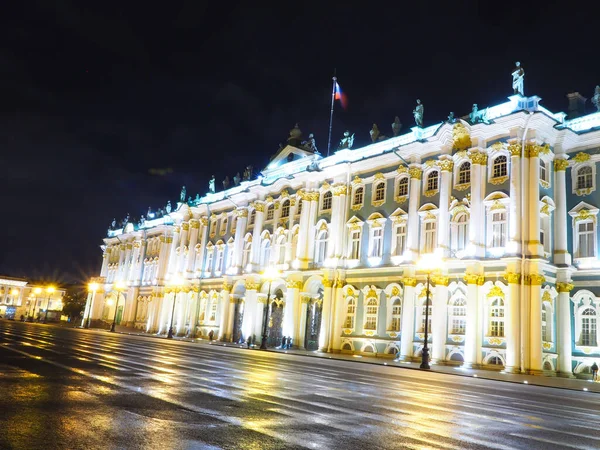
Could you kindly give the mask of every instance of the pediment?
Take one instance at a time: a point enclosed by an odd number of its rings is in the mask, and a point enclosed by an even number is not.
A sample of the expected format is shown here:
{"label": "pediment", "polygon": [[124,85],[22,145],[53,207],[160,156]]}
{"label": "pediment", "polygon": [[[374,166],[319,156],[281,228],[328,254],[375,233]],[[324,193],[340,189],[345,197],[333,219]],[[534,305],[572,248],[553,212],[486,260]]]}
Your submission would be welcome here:
{"label": "pediment", "polygon": [[290,145],[286,145],[286,146],[279,150],[277,154],[273,157],[266,170],[270,170],[278,167],[284,164],[306,158],[311,157],[315,155],[313,152]]}

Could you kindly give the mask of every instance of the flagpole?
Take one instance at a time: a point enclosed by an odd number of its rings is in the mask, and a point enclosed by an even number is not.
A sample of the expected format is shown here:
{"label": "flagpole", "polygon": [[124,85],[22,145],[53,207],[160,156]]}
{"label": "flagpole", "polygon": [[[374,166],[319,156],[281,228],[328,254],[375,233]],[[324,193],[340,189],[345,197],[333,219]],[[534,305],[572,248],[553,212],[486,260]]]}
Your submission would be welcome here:
{"label": "flagpole", "polygon": [[328,139],[327,156],[331,155],[330,154],[331,139],[332,131],[332,124],[334,109],[335,91],[335,87],[337,79],[335,76],[331,79],[333,80],[332,84],[332,88],[331,107],[330,115],[329,134]]}

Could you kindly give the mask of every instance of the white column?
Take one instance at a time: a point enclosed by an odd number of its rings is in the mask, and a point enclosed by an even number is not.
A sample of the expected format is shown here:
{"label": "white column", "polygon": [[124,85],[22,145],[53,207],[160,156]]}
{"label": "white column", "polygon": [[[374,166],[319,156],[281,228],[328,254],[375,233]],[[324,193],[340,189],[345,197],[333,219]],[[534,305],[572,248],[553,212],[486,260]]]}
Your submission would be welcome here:
{"label": "white column", "polygon": [[467,367],[472,367],[477,365],[480,358],[480,347],[478,344],[481,331],[479,328],[479,315],[478,284],[483,282],[483,276],[476,274],[468,274],[464,277],[467,284],[467,310],[465,331],[464,354],[464,365]]}
{"label": "white column", "polygon": [[573,377],[572,360],[572,332],[571,328],[570,297],[570,291],[574,288],[573,284],[566,282],[557,282],[556,286],[559,293],[556,302],[557,343],[558,359],[558,371],[562,376]]}
{"label": "white column", "polygon": [[165,275],[169,259],[169,254],[173,239],[171,236],[160,236],[161,247],[159,257],[158,268],[158,272],[156,276],[159,284],[160,285],[164,284]]}
{"label": "white column", "polygon": [[171,244],[170,255],[168,263],[167,274],[171,274],[175,273],[177,257],[176,250],[179,243],[180,231],[180,226],[173,226],[173,235]]}
{"label": "white column", "polygon": [[237,215],[237,219],[235,236],[234,241],[234,264],[237,273],[242,273],[244,268],[242,267],[244,246],[244,240],[246,232],[247,223],[248,217],[248,208],[238,208],[236,211]]}
{"label": "white column", "polygon": [[529,189],[529,216],[524,218],[527,222],[529,229],[529,251],[530,255],[544,257],[543,247],[540,242],[540,203],[539,194],[540,190],[539,175],[539,153],[541,146],[534,144],[529,147],[529,176],[527,181],[527,185]]}
{"label": "white column", "polygon": [[[268,304],[267,300],[266,295],[262,294],[257,294],[257,299],[255,311],[255,318],[253,334],[254,334],[257,344],[260,344],[262,342],[263,328],[264,320],[265,308],[268,308]],[[268,316],[267,319],[268,322]]]}
{"label": "white column", "polygon": [[[529,254],[527,242],[532,239],[539,240],[539,228],[536,232],[537,236],[531,237],[529,228],[527,222],[531,205],[528,185],[533,181],[526,179],[521,194],[521,210],[519,214],[519,220],[521,225],[525,221],[522,231],[523,236],[521,238],[524,242],[526,248],[522,249],[522,254],[525,255]],[[529,173],[529,158],[523,157],[521,160],[521,168],[525,176]]]}
{"label": "white column", "polygon": [[300,200],[302,203],[302,209],[300,219],[300,226],[298,240],[297,251],[296,256],[300,263],[299,268],[308,268],[308,237],[309,233],[310,199],[310,194],[301,191],[300,196]]}
{"label": "white column", "polygon": [[347,310],[345,304],[345,300],[343,296],[343,281],[338,279],[335,284],[334,299],[335,308],[334,309],[334,320],[331,332],[332,336],[331,340],[332,342],[332,352],[338,352],[341,350],[342,328]]}
{"label": "white column", "polygon": [[530,360],[530,371],[535,374],[541,374],[542,372],[543,349],[542,344],[541,317],[542,313],[541,286],[546,279],[540,274],[530,274],[530,300],[531,304],[530,325],[530,349],[531,353]]}
{"label": "white column", "polygon": [[231,284],[223,283],[223,287],[221,291],[220,307],[219,318],[219,325],[218,340],[225,341],[228,339],[227,330],[227,322],[229,317],[230,299],[230,292],[232,288]]}
{"label": "white column", "polygon": [[[419,218],[418,211],[420,204],[420,195],[422,171],[419,164],[411,164],[409,169],[410,183],[408,213],[407,246],[407,254],[410,260],[416,261],[418,259],[419,251]],[[411,339],[411,356],[412,354],[412,337]]]}
{"label": "white column", "polygon": [[198,258],[199,266],[195,267],[195,271],[202,274],[204,267],[204,261],[206,252],[206,248],[208,236],[208,218],[203,216],[200,220],[200,227],[198,233],[200,241],[200,249]]}
{"label": "white column", "polygon": [[100,274],[101,277],[106,277],[107,275],[108,263],[109,263],[110,255],[113,249],[112,247],[107,247],[104,252],[103,254],[103,258],[102,263]]}
{"label": "white column", "polygon": [[285,252],[285,261],[291,265],[293,261],[292,260],[292,255],[293,235],[291,231],[295,224],[295,218],[297,207],[297,201],[301,201],[292,198],[290,201],[290,216],[288,220],[288,227],[287,227],[290,231],[287,235],[286,247]]}
{"label": "white column", "polygon": [[179,245],[180,251],[178,261],[176,267],[176,272],[185,275],[186,271],[185,262],[185,246],[188,240],[189,230],[189,223],[182,223],[181,228],[181,236]]}
{"label": "white column", "polygon": [[287,288],[285,296],[285,301],[283,317],[283,327],[282,332],[285,337],[292,337],[293,340],[296,335],[296,312],[298,308],[299,288],[302,284],[301,281],[287,281]]}
{"label": "white column", "polygon": [[[343,246],[346,229],[345,225],[346,219],[347,187],[345,183],[341,183],[333,186],[333,200],[335,208],[332,212],[332,228],[334,251],[333,255],[337,258],[342,258],[344,255],[344,250]],[[333,226],[334,222],[335,217],[335,226]]]}
{"label": "white column", "polygon": [[307,306],[311,299],[311,297],[307,294],[300,294],[301,301],[299,307],[300,305],[300,311],[298,317],[298,335],[297,339],[294,339],[293,346],[299,349],[304,349],[306,327],[307,313]]}
{"label": "white column", "polygon": [[[571,256],[568,251],[567,238],[567,206],[566,183],[566,169],[568,166],[568,161],[565,159],[557,159],[554,161],[555,177],[555,181],[554,192],[556,209],[555,210],[554,233],[554,263],[558,265],[571,265]],[[569,373],[571,369],[569,365]]]}
{"label": "white column", "polygon": [[133,245],[138,247],[138,251],[137,256],[135,270],[133,274],[133,281],[135,285],[140,285],[141,283],[144,267],[144,262],[146,251],[147,246],[147,242],[144,238],[143,240],[138,241]]}
{"label": "white column", "polygon": [[319,347],[321,351],[326,352],[329,350],[330,323],[331,319],[332,308],[333,280],[325,279],[323,281],[324,288],[323,301],[321,316],[321,320],[319,336]]}
{"label": "white column", "polygon": [[314,261],[315,239],[316,236],[315,229],[316,220],[318,216],[318,210],[319,192],[313,192],[309,194],[310,196],[310,211],[308,228],[307,245],[307,259],[308,257],[307,265]]}
{"label": "white column", "polygon": [[257,290],[260,286],[258,283],[246,282],[246,289],[244,309],[242,328],[242,332],[244,339],[245,339],[254,334],[255,324],[257,320],[256,316],[257,306]]}
{"label": "white column", "polygon": [[403,277],[404,288],[401,323],[401,342],[400,357],[404,360],[410,360],[413,355],[413,346],[415,327],[415,288],[417,280],[415,278]]}
{"label": "white column", "polygon": [[190,222],[190,229],[189,240],[188,253],[185,271],[186,273],[186,278],[190,279],[194,278],[194,267],[196,256],[196,252],[195,248],[197,244],[198,240],[198,235],[200,227],[199,221],[193,218]]}
{"label": "white column", "polygon": [[509,202],[509,210],[508,214],[509,224],[509,252],[512,254],[521,254],[521,237],[521,222],[520,224],[521,198],[522,194],[520,189],[521,177],[520,157],[521,151],[521,146],[517,143],[509,145],[509,150],[511,154]]}
{"label": "white column", "polygon": [[484,152],[473,151],[470,156],[472,162],[471,171],[471,214],[470,218],[471,222],[469,228],[469,241],[475,248],[475,256],[481,258],[485,257],[485,209],[483,203],[484,193],[485,172],[487,161],[487,156]]}
{"label": "white column", "polygon": [[519,273],[513,272],[506,272],[505,277],[509,285],[509,293],[505,300],[505,322],[506,352],[505,371],[516,373],[520,372],[520,355],[521,351],[520,346],[520,281],[521,277]]}
{"label": "white column", "polygon": [[432,346],[432,360],[435,364],[445,361],[445,351],[447,336],[448,304],[448,288],[449,278],[443,276],[431,277],[435,287],[432,303],[432,320],[431,324]]}
{"label": "white column", "polygon": [[178,293],[176,306],[175,307],[175,319],[173,323],[174,327],[174,335],[180,336],[185,334],[186,316],[186,312],[189,306],[190,296],[190,291],[186,290],[188,289],[182,290]]}
{"label": "white column", "polygon": [[440,161],[439,164],[441,168],[441,181],[439,203],[438,228],[437,233],[438,241],[437,246],[443,250],[443,255],[447,258],[450,254],[450,241],[449,230],[450,226],[449,219],[449,211],[453,164],[451,157],[449,156],[445,159]]}
{"label": "white column", "polygon": [[253,235],[252,256],[251,260],[253,268],[256,272],[260,267],[260,257],[262,245],[262,241],[261,236],[263,230],[264,216],[265,205],[264,202],[257,202],[259,201],[253,203],[254,210],[256,211],[255,216]]}
{"label": "white column", "polygon": [[233,336],[233,328],[235,317],[235,312],[236,304],[238,300],[231,294],[230,294],[228,314],[227,315],[227,320],[225,330],[226,342],[232,342]]}

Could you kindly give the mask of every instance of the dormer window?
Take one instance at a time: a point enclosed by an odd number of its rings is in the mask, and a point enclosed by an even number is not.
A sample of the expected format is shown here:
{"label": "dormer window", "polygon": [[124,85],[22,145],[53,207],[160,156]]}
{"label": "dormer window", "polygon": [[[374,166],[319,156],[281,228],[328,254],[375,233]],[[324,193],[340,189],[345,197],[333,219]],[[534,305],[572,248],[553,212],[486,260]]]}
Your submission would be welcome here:
{"label": "dormer window", "polygon": [[322,200],[322,211],[327,211],[331,210],[332,206],[332,198],[333,196],[331,191],[328,191],[323,195]]}

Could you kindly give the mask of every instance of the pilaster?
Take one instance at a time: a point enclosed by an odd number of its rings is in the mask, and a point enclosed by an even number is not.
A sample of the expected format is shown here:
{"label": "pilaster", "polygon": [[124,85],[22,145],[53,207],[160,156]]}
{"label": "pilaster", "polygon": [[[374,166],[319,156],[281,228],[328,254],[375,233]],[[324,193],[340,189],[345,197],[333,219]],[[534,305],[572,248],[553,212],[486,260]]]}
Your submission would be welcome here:
{"label": "pilaster", "polygon": [[[409,260],[415,261],[418,259],[419,251],[419,218],[418,211],[420,204],[420,195],[422,172],[420,164],[411,164],[409,169],[410,183],[408,213],[407,244],[407,249],[406,254]],[[412,337],[411,339],[411,355],[412,353]]]}

